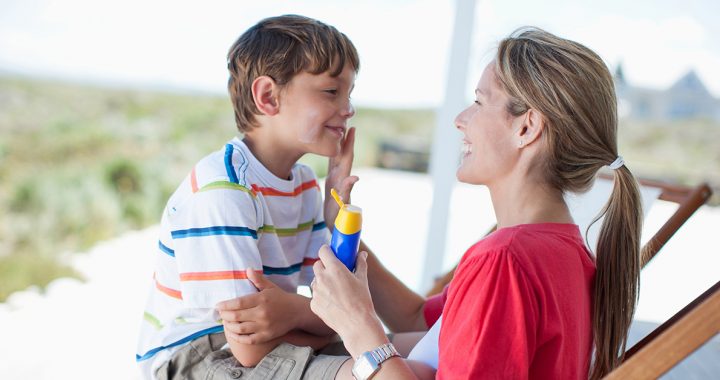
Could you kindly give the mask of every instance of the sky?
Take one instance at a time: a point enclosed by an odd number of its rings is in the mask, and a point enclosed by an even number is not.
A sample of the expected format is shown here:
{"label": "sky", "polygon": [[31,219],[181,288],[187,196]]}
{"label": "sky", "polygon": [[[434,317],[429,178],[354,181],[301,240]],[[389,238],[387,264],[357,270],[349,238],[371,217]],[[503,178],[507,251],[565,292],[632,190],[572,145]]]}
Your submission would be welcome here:
{"label": "sky", "polygon": [[[159,88],[225,94],[227,81],[226,51],[242,32],[262,18],[287,13],[307,15],[333,25],[353,39],[361,58],[361,68],[353,97],[356,106],[398,108],[435,107],[443,102],[455,5],[452,0],[278,1],[209,0],[205,1],[133,0],[116,1],[80,0],[0,0],[0,72],[21,74],[119,86]],[[720,0],[655,1],[645,0],[570,1],[566,0],[526,1],[477,0],[469,68],[468,99],[497,42],[520,26],[533,25],[584,44],[597,52],[612,70],[621,62],[627,79],[632,85],[664,90],[690,69],[694,69],[714,96],[720,96],[720,23],[715,19],[720,12]]]}

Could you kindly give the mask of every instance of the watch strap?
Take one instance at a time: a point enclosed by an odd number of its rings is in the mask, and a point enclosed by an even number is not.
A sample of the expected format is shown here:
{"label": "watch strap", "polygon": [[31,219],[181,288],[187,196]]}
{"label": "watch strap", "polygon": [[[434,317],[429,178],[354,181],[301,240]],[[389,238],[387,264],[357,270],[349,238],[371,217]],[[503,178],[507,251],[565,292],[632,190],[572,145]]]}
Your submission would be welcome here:
{"label": "watch strap", "polygon": [[396,349],[392,343],[386,343],[368,352],[376,359],[376,360],[379,365],[386,360],[392,357],[396,356],[400,356],[399,352]]}
{"label": "watch strap", "polygon": [[358,380],[367,380],[374,376],[377,371],[379,370],[382,363],[392,357],[400,355],[392,343],[386,343],[372,350],[364,352],[356,359],[352,369],[353,377]]}

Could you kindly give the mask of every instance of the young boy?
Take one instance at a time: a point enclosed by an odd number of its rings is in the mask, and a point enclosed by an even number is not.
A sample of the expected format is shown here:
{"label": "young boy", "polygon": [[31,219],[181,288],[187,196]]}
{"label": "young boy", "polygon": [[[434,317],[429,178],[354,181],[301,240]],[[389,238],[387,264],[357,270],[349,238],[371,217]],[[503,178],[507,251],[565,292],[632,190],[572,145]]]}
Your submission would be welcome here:
{"label": "young boy", "polygon": [[[359,66],[358,54],[351,41],[333,27],[303,16],[288,15],[264,19],[246,31],[232,46],[228,55],[229,81],[228,86],[238,129],[245,137],[232,139],[225,147],[199,161],[169,200],[162,217],[153,284],[145,312],[138,346],[137,359],[146,378],[157,379],[188,378],[262,378],[280,376],[291,378],[332,378],[347,357],[312,356],[312,351],[327,343],[332,331],[310,311],[308,298],[296,294],[298,285],[309,285],[313,277],[312,264],[316,261],[319,248],[329,240],[323,213],[322,195],[312,169],[296,162],[307,152],[335,158],[352,155],[353,130],[347,130],[347,121],[355,114],[349,98]],[[274,287],[273,300],[288,309],[287,320],[281,322],[286,335],[262,344],[245,344],[225,338],[223,323],[215,307],[219,302],[258,292],[259,282]],[[281,362],[288,358],[296,364],[288,367]],[[261,277],[263,272],[272,283]]]}

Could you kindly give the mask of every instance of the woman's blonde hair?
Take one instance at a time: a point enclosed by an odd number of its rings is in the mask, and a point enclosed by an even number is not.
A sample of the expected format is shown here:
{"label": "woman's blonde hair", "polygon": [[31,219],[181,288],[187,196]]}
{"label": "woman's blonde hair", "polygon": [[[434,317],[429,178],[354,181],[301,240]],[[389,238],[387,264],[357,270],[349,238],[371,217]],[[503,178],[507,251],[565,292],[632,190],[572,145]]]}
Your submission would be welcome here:
{"label": "woman's blonde hair", "polygon": [[[591,187],[600,168],[614,162],[618,156],[617,145],[617,103],[612,76],[600,57],[587,47],[536,28],[529,27],[517,30],[509,37],[500,42],[494,68],[499,82],[511,97],[506,110],[515,117],[532,108],[544,115],[545,126],[543,139],[546,146],[543,156],[536,162],[543,176],[543,182],[562,192],[585,192]],[[612,194],[596,221],[604,214],[596,252],[596,272],[593,305],[593,332],[595,352],[589,378],[600,378],[619,365],[624,356],[627,342],[627,333],[632,320],[639,289],[640,251],[640,237],[642,222],[641,204],[637,182],[628,168],[624,165],[616,170]]]}

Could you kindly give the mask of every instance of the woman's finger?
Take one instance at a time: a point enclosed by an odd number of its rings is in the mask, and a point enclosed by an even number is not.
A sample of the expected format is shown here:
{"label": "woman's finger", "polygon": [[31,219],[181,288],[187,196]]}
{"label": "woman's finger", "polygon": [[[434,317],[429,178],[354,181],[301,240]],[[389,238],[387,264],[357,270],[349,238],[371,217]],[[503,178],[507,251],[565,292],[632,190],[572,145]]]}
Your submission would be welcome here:
{"label": "woman's finger", "polygon": [[321,262],[324,267],[323,269],[331,269],[335,268],[339,266],[344,266],[341,261],[337,258],[331,249],[327,245],[323,245],[320,249],[318,255],[320,259],[318,262]]}
{"label": "woman's finger", "polygon": [[[325,270],[325,267],[321,259],[318,259],[313,265],[313,270],[315,274],[315,278]],[[322,251],[322,246],[321,249]]]}

